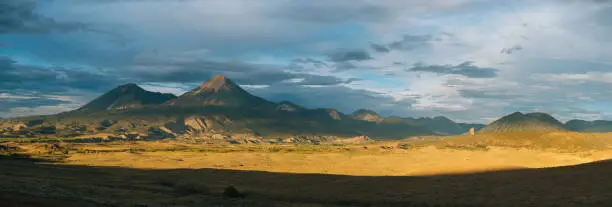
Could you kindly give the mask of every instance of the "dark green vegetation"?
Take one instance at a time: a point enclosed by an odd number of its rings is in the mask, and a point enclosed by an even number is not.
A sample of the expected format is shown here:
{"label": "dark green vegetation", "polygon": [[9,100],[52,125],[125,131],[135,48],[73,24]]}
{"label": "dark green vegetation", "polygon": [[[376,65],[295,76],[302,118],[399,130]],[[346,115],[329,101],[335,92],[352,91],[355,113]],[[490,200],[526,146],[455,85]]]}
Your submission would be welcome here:
{"label": "dark green vegetation", "polygon": [[250,94],[228,79],[222,76],[216,76],[199,87],[178,97],[167,94],[148,92],[133,84],[122,85],[103,95],[77,110],[48,116],[25,117],[2,122],[2,137],[70,137],[97,134],[109,134],[115,136],[154,139],[166,138],[238,134],[251,137],[276,137],[281,138],[297,136],[331,136],[348,137],[364,135],[375,138],[403,138],[411,136],[459,134],[467,132],[471,126],[454,123],[450,120],[407,119],[383,118],[374,111],[362,109],[350,115],[346,115],[334,109],[329,108],[309,109],[290,102],[275,103]]}
{"label": "dark green vegetation", "polygon": [[208,206],[498,206],[608,206],[612,201],[612,189],[607,183],[612,183],[612,162],[604,161],[573,166],[538,169],[528,169],[495,171],[478,173],[425,176],[355,176],[312,174],[301,174],[211,169],[196,169],[156,170],[110,167],[97,167],[43,164],[21,159],[0,159],[0,199],[2,204],[10,206]]}

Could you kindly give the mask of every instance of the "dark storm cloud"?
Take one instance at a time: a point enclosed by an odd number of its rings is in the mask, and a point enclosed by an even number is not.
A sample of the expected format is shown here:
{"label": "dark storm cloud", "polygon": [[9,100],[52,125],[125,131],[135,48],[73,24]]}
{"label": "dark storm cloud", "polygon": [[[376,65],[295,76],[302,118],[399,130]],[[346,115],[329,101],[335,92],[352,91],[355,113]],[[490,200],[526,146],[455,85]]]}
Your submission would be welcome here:
{"label": "dark storm cloud", "polygon": [[[345,83],[347,81],[336,77],[302,73],[292,73],[281,69],[285,67],[277,65],[253,64],[235,61],[224,62],[220,61],[202,60],[177,61],[166,59],[148,59],[138,63],[136,70],[131,70],[129,76],[140,82],[204,82],[209,78],[216,75],[225,75],[240,84],[251,85],[270,85],[292,79],[305,79],[298,84],[307,85],[336,85]],[[322,63],[322,62],[310,59],[301,59],[297,62],[309,62]]]}
{"label": "dark storm cloud", "polygon": [[473,65],[473,62],[469,61],[454,66],[452,65],[425,65],[421,63],[417,63],[411,68],[406,71],[419,72],[427,72],[441,74],[449,74],[460,75],[471,78],[492,78],[497,76],[497,69],[491,68],[484,68],[478,67]]}
{"label": "dark storm cloud", "polygon": [[110,85],[117,83],[121,78],[98,74],[82,70],[70,69],[58,67],[42,67],[26,65],[22,65],[8,57],[0,56],[0,88],[4,90],[13,90],[18,89],[47,92],[60,92],[67,91],[72,89],[89,90],[95,91],[105,89]]}
{"label": "dark storm cloud", "polygon": [[[30,107],[51,106],[55,106],[55,105],[71,103],[72,102],[67,101],[50,98],[41,96],[37,97],[19,98],[12,98],[6,94],[0,94],[0,112],[6,112],[13,108],[20,107]],[[7,95],[6,97],[1,95]]]}
{"label": "dark storm cloud", "polygon": [[379,44],[371,43],[370,45],[372,49],[373,49],[377,52],[386,53],[390,52],[390,50],[387,46]]}
{"label": "dark storm cloud", "polygon": [[368,52],[364,50],[346,50],[342,49],[344,50],[339,50],[331,52],[330,51],[327,55],[329,61],[336,62],[344,62],[353,60],[356,61],[362,61],[372,59],[372,58]]}
{"label": "dark storm cloud", "polygon": [[27,0],[2,0],[0,3],[0,34],[5,33],[39,33],[62,32],[67,32],[86,29],[86,25],[78,22],[59,22],[51,18],[45,17],[37,13],[36,10],[37,3],[35,1]]}

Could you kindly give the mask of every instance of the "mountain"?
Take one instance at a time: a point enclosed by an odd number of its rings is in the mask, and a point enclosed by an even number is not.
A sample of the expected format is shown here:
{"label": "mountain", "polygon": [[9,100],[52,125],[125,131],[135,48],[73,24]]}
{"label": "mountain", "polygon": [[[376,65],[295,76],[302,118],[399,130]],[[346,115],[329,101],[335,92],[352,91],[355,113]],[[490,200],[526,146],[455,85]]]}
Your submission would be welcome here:
{"label": "mountain", "polygon": [[[346,115],[333,108],[324,108],[310,109],[287,101],[275,103],[251,94],[241,88],[231,80],[223,76],[216,76],[194,89],[178,97],[166,94],[149,92],[133,84],[124,85],[112,90],[75,111],[61,113],[54,115],[23,117],[13,120],[16,123],[27,123],[32,120],[40,125],[27,128],[33,130],[45,126],[55,126],[55,135],[65,137],[102,134],[117,136],[133,136],[165,138],[172,137],[195,137],[232,136],[240,134],[251,136],[263,136],[267,138],[283,138],[299,136],[327,136],[344,137],[365,136],[384,139],[395,138],[405,138],[413,136],[436,135],[424,127],[404,122],[374,122],[355,119],[350,115]],[[28,135],[34,137],[40,134],[36,132]]]}
{"label": "mountain", "polygon": [[302,106],[298,105],[288,101],[283,101],[279,103],[278,104],[277,109],[278,111],[291,112],[297,112],[305,110],[306,108]]}
{"label": "mountain", "polygon": [[147,91],[143,89],[135,84],[128,84],[122,85],[106,93],[90,102],[77,110],[79,112],[90,112],[110,110],[122,110],[134,108],[139,108],[145,106],[149,106],[161,104],[177,97],[175,95],[156,92]]}
{"label": "mountain", "polygon": [[360,120],[372,122],[381,122],[383,119],[379,114],[374,111],[366,109],[361,109],[357,110],[351,114],[351,117],[355,119]]}
{"label": "mountain", "polygon": [[470,128],[475,128],[476,132],[477,131],[485,126],[480,124],[475,124],[457,123],[443,116],[439,116],[432,118],[427,117],[415,118],[404,118],[402,119],[410,123],[417,124],[423,126],[432,131],[444,135],[453,135],[462,134],[468,132]]}
{"label": "mountain", "polygon": [[566,128],[573,131],[584,132],[612,132],[612,121],[600,120],[591,121],[577,120],[571,120],[567,122],[566,121],[565,126]]}
{"label": "mountain", "polygon": [[478,132],[481,133],[486,133],[509,132],[519,131],[542,132],[567,131],[566,127],[563,124],[553,117],[545,113],[541,113],[537,112],[524,114],[519,112],[516,112],[509,115],[503,117],[493,122],[485,127]]}
{"label": "mountain", "polygon": [[482,124],[466,123],[458,123],[459,125],[465,129],[467,129],[469,132],[469,129],[474,128],[475,131],[478,131],[485,127],[487,125]]}
{"label": "mountain", "polygon": [[277,104],[274,103],[253,95],[244,90],[232,81],[224,76],[219,75],[212,78],[208,81],[204,83],[199,87],[176,98],[168,102],[164,105],[176,107],[194,107],[211,106],[234,107],[253,107],[257,108],[262,107],[273,107]]}

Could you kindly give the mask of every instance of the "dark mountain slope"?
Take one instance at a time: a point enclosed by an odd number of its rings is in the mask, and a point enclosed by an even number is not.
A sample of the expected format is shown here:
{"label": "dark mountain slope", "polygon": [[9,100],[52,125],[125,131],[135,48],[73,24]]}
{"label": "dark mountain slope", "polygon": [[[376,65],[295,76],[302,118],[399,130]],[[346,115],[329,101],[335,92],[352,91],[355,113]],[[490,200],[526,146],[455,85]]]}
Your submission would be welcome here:
{"label": "dark mountain slope", "polygon": [[540,132],[568,131],[567,130],[564,125],[556,119],[548,114],[536,112],[537,113],[531,113],[523,114],[519,112],[516,112],[509,115],[503,117],[493,122],[485,127],[478,132],[481,133],[486,133],[509,132],[521,131]]}
{"label": "dark mountain slope", "polygon": [[453,135],[462,134],[468,132],[470,128],[475,128],[475,130],[479,130],[485,126],[480,124],[475,124],[457,123],[443,116],[438,116],[433,118],[426,117],[416,118],[402,118],[407,122],[423,126],[430,130],[443,135]]}
{"label": "dark mountain slope", "polygon": [[82,113],[120,109],[128,109],[161,104],[165,102],[177,98],[172,94],[167,94],[147,91],[143,89],[135,84],[125,84],[114,89],[95,99],[77,110],[79,112],[84,112]]}
{"label": "dark mountain slope", "polygon": [[567,122],[566,121],[565,126],[566,128],[573,131],[584,132],[612,132],[612,121],[600,120],[591,121],[577,120],[571,120]]}

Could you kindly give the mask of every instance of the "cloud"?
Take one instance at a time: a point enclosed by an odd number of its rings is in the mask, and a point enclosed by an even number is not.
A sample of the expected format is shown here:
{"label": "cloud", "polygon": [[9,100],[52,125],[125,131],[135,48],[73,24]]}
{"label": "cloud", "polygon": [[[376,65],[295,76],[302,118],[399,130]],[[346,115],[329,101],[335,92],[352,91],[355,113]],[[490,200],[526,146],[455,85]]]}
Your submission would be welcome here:
{"label": "cloud", "polygon": [[77,22],[59,22],[52,18],[49,18],[41,15],[36,12],[37,2],[29,0],[5,0],[0,3],[0,34],[5,33],[32,33],[37,34],[55,32],[67,32],[79,30],[83,30],[87,28],[85,24]]}
{"label": "cloud", "polygon": [[271,17],[289,19],[297,21],[301,21],[321,23],[326,23],[353,22],[357,21],[364,22],[379,22],[384,21],[394,16],[393,9],[383,4],[376,4],[371,2],[361,1],[354,2],[350,1],[328,1],[318,2],[314,4],[304,4],[296,3],[296,1],[289,1],[284,5],[280,6],[284,9],[274,11],[270,13]]}
{"label": "cloud", "polygon": [[357,50],[359,49],[353,50],[346,49],[342,49],[332,52],[330,52],[327,54],[329,61],[336,62],[358,61],[362,61],[372,59],[372,58],[368,52],[364,50]]}
{"label": "cloud", "polygon": [[433,36],[429,35],[404,35],[402,39],[397,41],[394,41],[388,44],[388,48],[392,50],[412,50],[421,47],[425,46],[430,43],[429,42],[433,40]]}
{"label": "cloud", "polygon": [[541,81],[545,81],[554,82],[560,84],[566,84],[571,85],[585,83],[585,82],[602,83],[612,84],[612,73],[608,72],[598,72],[594,71],[596,72],[574,73],[548,74],[536,74],[532,76],[532,79]]}
{"label": "cloud", "polygon": [[370,45],[372,49],[373,49],[377,52],[386,53],[390,52],[390,50],[387,46],[379,44],[371,43]]}
{"label": "cloud", "polygon": [[70,103],[70,101],[62,100],[57,98],[46,96],[21,96],[12,94],[2,93],[0,96],[0,111],[5,112],[13,108],[20,107],[29,107],[50,106],[54,106],[56,105]]}
{"label": "cloud", "polygon": [[295,85],[273,85],[264,89],[246,89],[254,94],[270,100],[278,102],[283,101],[289,101],[311,108],[335,108],[345,113],[350,113],[357,109],[366,108],[382,111],[386,108],[382,105],[394,104],[395,102],[392,97],[364,90],[354,89],[344,86],[310,87],[306,87]]}
{"label": "cloud", "polygon": [[499,52],[503,54],[508,54],[508,55],[521,50],[524,48],[522,46],[517,44],[518,45],[515,45],[509,48],[504,48]]}
{"label": "cloud", "polygon": [[[243,85],[270,87],[251,89],[257,94],[271,94],[275,91],[314,106],[333,107],[350,112],[351,105],[340,101],[309,98],[310,93],[318,93],[342,99],[344,93],[353,98],[346,99],[383,113],[405,116],[424,116],[441,115],[469,122],[493,119],[517,110],[549,110],[563,119],[598,114],[608,118],[612,111],[602,105],[611,101],[612,93],[604,89],[609,88],[608,73],[612,64],[611,11],[609,1],[548,0],[540,1],[523,0],[500,3],[492,0],[380,1],[363,0],[345,1],[307,2],[295,0],[269,1],[234,0],[230,1],[129,0],[96,1],[92,0],[30,1],[29,5],[23,1],[10,0],[0,2],[0,41],[5,44],[0,53],[13,58],[0,58],[0,93],[36,97],[37,93],[87,96],[54,106],[32,106],[27,109],[13,110],[12,114],[66,110],[70,104],[83,103],[117,85],[125,82],[146,83],[152,89],[178,93],[190,89],[214,75],[223,74]],[[100,31],[109,31],[132,42],[125,44],[94,31],[90,26]],[[20,11],[26,18],[17,18]],[[360,96],[360,92],[373,97]]]}
{"label": "cloud", "polygon": [[99,74],[89,71],[70,69],[58,67],[41,67],[29,65],[23,65],[8,57],[4,56],[0,56],[0,92],[12,90],[32,90],[40,92],[45,92],[54,93],[65,92],[71,90],[85,90],[96,91],[108,88],[109,85],[113,85],[120,82],[122,78],[118,76],[116,77],[109,76],[108,74]]}
{"label": "cloud", "polygon": [[301,64],[311,64],[315,67],[318,68],[328,67],[328,64],[322,61],[313,59],[311,58],[298,58],[292,60],[292,63]]}
{"label": "cloud", "polygon": [[[203,82],[216,75],[225,75],[241,84],[250,85],[270,85],[292,79],[303,79],[299,84],[306,85],[336,85],[346,83],[346,80],[333,76],[291,71],[285,70],[286,66],[278,64],[260,64],[237,61],[220,61],[210,60],[205,57],[200,56],[194,57],[186,56],[167,56],[164,54],[147,55],[143,54],[135,59],[135,65],[127,72],[127,76],[139,82]],[[292,63],[312,63],[326,67],[326,63],[309,58],[292,59]]]}
{"label": "cloud", "polygon": [[459,75],[471,78],[492,78],[497,76],[497,69],[491,68],[483,68],[473,65],[473,62],[467,61],[460,64],[454,66],[452,65],[425,65],[421,63],[417,63],[411,68],[406,70],[413,72],[425,72],[441,74],[448,74]]}

